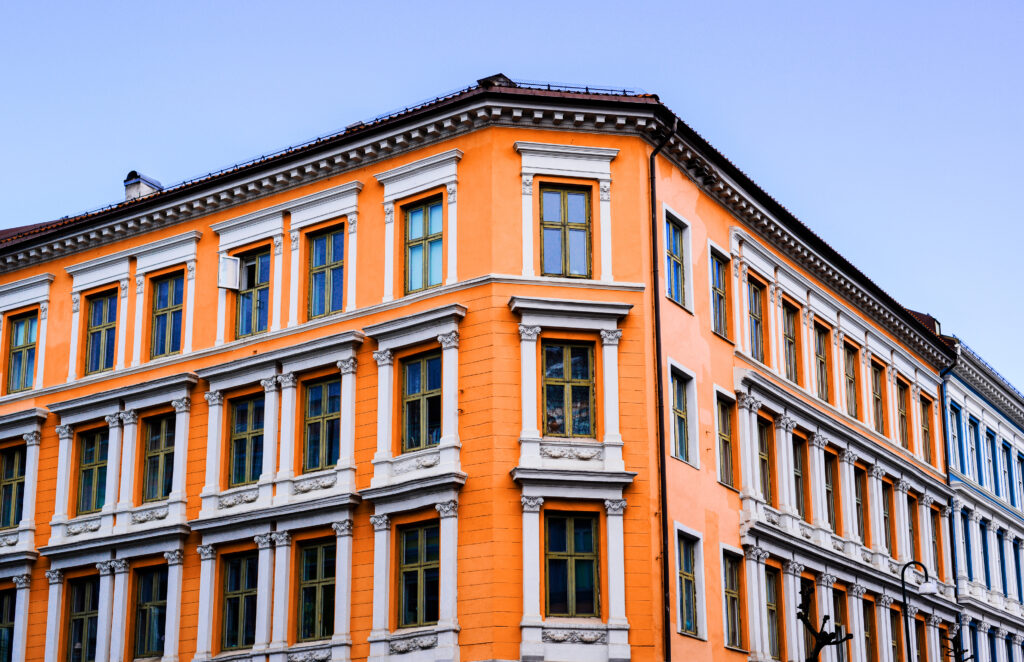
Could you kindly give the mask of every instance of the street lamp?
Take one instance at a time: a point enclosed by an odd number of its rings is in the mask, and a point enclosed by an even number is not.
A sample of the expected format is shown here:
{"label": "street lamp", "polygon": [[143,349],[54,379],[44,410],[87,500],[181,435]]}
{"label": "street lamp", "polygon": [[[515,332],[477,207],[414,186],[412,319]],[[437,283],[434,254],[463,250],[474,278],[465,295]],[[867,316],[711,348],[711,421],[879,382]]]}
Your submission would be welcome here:
{"label": "street lamp", "polygon": [[904,564],[901,570],[901,586],[903,603],[902,616],[907,659],[909,659],[912,654],[909,635],[909,628],[907,611],[907,597],[905,573],[907,569],[913,566],[917,566],[923,571],[925,581],[918,586],[918,595],[938,595],[938,584],[930,578],[927,567],[914,559]]}

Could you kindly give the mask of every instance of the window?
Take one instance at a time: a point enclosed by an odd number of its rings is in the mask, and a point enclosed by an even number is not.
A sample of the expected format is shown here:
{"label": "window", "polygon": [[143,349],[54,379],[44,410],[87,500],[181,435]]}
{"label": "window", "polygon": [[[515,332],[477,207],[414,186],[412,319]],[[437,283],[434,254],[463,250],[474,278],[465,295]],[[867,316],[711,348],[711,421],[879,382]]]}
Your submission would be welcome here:
{"label": "window", "polygon": [[7,389],[9,393],[13,393],[31,389],[34,382],[34,370],[36,347],[37,323],[37,315],[33,313],[12,319],[9,344],[8,379]]}
{"label": "window", "polygon": [[784,355],[786,375],[787,379],[795,383],[799,381],[798,370],[797,325],[797,318],[798,312],[796,307],[784,301],[783,306],[783,329]]}
{"label": "window", "polygon": [[824,455],[824,477],[826,500],[826,509],[827,519],[830,527],[833,532],[838,532],[836,506],[837,487],[836,480],[836,456],[827,451]]}
{"label": "window", "polygon": [[979,524],[984,577],[986,588],[991,589],[992,587],[990,564],[990,553],[988,541],[988,523],[982,520]]}
{"label": "window", "polygon": [[88,307],[89,315],[87,333],[87,365],[86,373],[90,374],[112,369],[114,364],[116,339],[117,295],[116,291],[97,295],[88,299]]}
{"label": "window", "polygon": [[255,552],[225,558],[224,567],[223,650],[232,650],[248,648],[254,645],[257,611],[258,556]]}
{"label": "window", "polygon": [[69,616],[68,622],[67,659],[71,662],[94,662],[96,658],[96,648],[98,621],[99,581],[98,576],[94,576],[69,581],[70,595],[68,604]]}
{"label": "window", "polygon": [[720,398],[717,402],[717,422],[720,460],[719,475],[720,482],[731,487],[735,487],[735,479],[733,459],[732,420],[733,404]]}
{"label": "window", "polygon": [[980,455],[980,446],[978,442],[980,433],[978,423],[975,419],[971,418],[968,425],[968,451],[969,467],[968,472],[975,471],[975,476],[979,484],[984,485],[984,480]]}
{"label": "window", "polygon": [[974,581],[972,541],[971,540],[969,512],[963,509],[961,523],[964,540],[964,546],[966,554],[966,569],[969,580]]}
{"label": "window", "polygon": [[1015,482],[1016,486],[1017,502],[1018,506],[1024,509],[1024,456],[1018,455],[1016,462]]}
{"label": "window", "polygon": [[686,394],[687,382],[683,376],[674,372],[672,376],[673,399],[672,404],[672,412],[674,425],[675,449],[676,456],[685,461],[690,462],[687,410],[687,399]]}
{"label": "window", "polygon": [[341,311],[343,307],[344,287],[344,228],[313,236],[310,241],[309,290],[308,314],[310,319]]}
{"label": "window", "polygon": [[885,436],[885,412],[883,394],[883,367],[878,364],[872,363],[871,369],[872,381],[872,394],[874,425],[875,432]]}
{"label": "window", "polygon": [[895,557],[893,542],[894,537],[892,528],[893,524],[892,518],[893,500],[893,489],[891,483],[883,481],[882,486],[882,503],[883,529],[885,548],[891,557]]}
{"label": "window", "polygon": [[763,287],[757,282],[753,280],[748,280],[748,313],[750,353],[755,360],[764,363],[765,359],[763,341],[763,314],[762,309]]}
{"label": "window", "polygon": [[237,299],[236,322],[236,337],[241,338],[267,331],[270,289],[270,252],[268,251],[242,258]]}
{"label": "window", "polygon": [[1002,448],[1002,455],[1000,467],[1002,491],[1004,496],[1008,498],[1015,507],[1015,498],[1010,489],[1011,481],[1009,473],[1011,469],[1010,451],[1009,446],[1005,445]]}
{"label": "window", "polygon": [[900,444],[906,449],[909,449],[909,439],[907,411],[908,387],[903,381],[897,381],[897,413],[899,437]]}
{"label": "window", "polygon": [[442,203],[440,199],[435,199],[429,202],[406,208],[405,213],[406,241],[406,294],[440,285],[442,277],[443,243]]}
{"label": "window", "polygon": [[336,557],[336,542],[332,540],[327,542],[318,542],[301,547],[299,565],[299,628],[298,637],[300,641],[320,640],[330,638],[334,630],[334,608]]}
{"label": "window", "polygon": [[736,555],[729,553],[724,553],[723,558],[725,619],[725,634],[726,638],[725,646],[735,648],[742,648],[743,644],[742,633],[741,593],[741,559]]}
{"label": "window", "polygon": [[995,470],[996,452],[996,438],[994,432],[987,431],[986,436],[988,444],[985,449],[986,471],[986,477],[990,482],[993,492],[998,496],[1000,492],[997,475]]}
{"label": "window", "polygon": [[907,499],[908,521],[908,540],[910,547],[910,558],[915,561],[920,561],[920,557],[918,553],[918,547],[917,532],[919,531],[918,514],[918,501],[916,497],[908,494]]}
{"label": "window", "polygon": [[239,400],[232,402],[232,426],[231,430],[229,487],[255,483],[262,473],[263,455],[264,409],[265,404],[264,396]]}
{"label": "window", "polygon": [[863,615],[865,647],[867,662],[878,662],[877,639],[874,603],[868,600],[863,600]]}
{"label": "window", "polygon": [[180,273],[153,281],[153,290],[151,344],[151,357],[154,358],[181,353],[181,338],[184,280]]}
{"label": "window", "polygon": [[542,275],[590,278],[590,190],[563,188],[543,188],[541,192],[542,198],[541,222],[542,242]]}
{"label": "window", "polygon": [[765,567],[766,587],[766,603],[768,638],[768,653],[772,659],[781,660],[781,614],[779,576],[778,570],[773,567]]}
{"label": "window", "polygon": [[440,355],[435,354],[428,356],[409,360],[404,362],[403,410],[404,414],[403,453],[439,444],[441,432],[441,378],[442,368]]}
{"label": "window", "polygon": [[698,623],[697,602],[698,598],[696,580],[696,550],[697,542],[680,534],[678,541],[679,545],[679,591],[680,631],[686,634],[698,636]]}
{"label": "window", "polygon": [[920,404],[921,430],[921,441],[924,460],[929,464],[933,462],[933,452],[931,434],[931,422],[932,412],[930,400],[921,397]]}
{"label": "window", "polygon": [[403,528],[400,533],[399,604],[400,613],[399,628],[432,624],[438,621],[439,593],[439,525],[435,522],[427,525],[420,525]]}
{"label": "window", "polygon": [[844,365],[846,396],[847,415],[857,419],[859,414],[858,407],[857,363],[858,353],[856,349],[849,345],[844,346]]}
{"label": "window", "polygon": [[902,645],[903,637],[900,616],[900,612],[895,609],[890,609],[889,612],[891,639],[892,654],[890,660],[893,662],[903,662],[903,649]]}
{"label": "window", "polygon": [[727,296],[728,260],[712,253],[710,261],[711,281],[712,324],[714,333],[727,338],[728,334],[728,300]]}
{"label": "window", "polygon": [[598,593],[597,517],[590,515],[549,514],[547,518],[546,533],[546,566],[547,616],[586,617],[600,616]]}
{"label": "window", "polygon": [[805,468],[806,464],[806,443],[801,437],[793,436],[793,462],[795,494],[794,496],[795,504],[798,513],[802,519],[807,520],[808,516],[806,497],[808,491],[806,482],[808,478]]}
{"label": "window", "polygon": [[1006,563],[1004,541],[1004,531],[1000,530],[997,533],[997,548],[1001,585],[1003,592],[1006,597],[1009,597],[1009,588],[1007,582]]}
{"label": "window", "polygon": [[163,656],[166,620],[167,578],[167,566],[142,569],[137,573],[137,603],[135,625],[135,658],[154,657]]}
{"label": "window", "polygon": [[[545,415],[544,432],[546,436],[594,438],[595,434],[593,421],[594,385],[593,354],[591,345],[563,343],[545,343],[543,347],[544,357],[544,405]],[[571,419],[566,421],[567,413],[571,414]]]}
{"label": "window", "polygon": [[942,579],[942,564],[940,552],[939,535],[941,525],[939,512],[932,507],[929,512],[931,527],[931,541],[931,551],[933,564],[936,568],[936,574]]}
{"label": "window", "polygon": [[666,262],[667,294],[669,298],[681,305],[685,305],[685,295],[684,246],[683,242],[684,236],[683,228],[677,223],[670,219],[666,219]]}
{"label": "window", "polygon": [[152,501],[166,499],[172,490],[173,473],[175,420],[173,416],[165,416],[149,420],[147,424],[146,441],[144,463],[145,470],[143,478],[143,500]]}
{"label": "window", "polygon": [[[834,587],[832,593],[833,625],[836,632],[846,633],[849,629],[846,607],[847,603],[845,591],[837,587]],[[845,643],[838,644],[836,648],[837,658],[838,662],[846,662],[849,658],[849,644]]]}
{"label": "window", "polygon": [[[1021,557],[1020,553],[1021,549],[1019,539],[1014,539],[1012,544],[1013,558],[1013,566],[1015,569],[1017,592],[1018,597],[1024,595],[1024,577],[1022,577]],[[937,513],[933,515],[933,522],[937,520]]]}
{"label": "window", "polygon": [[[810,578],[800,576],[799,580],[800,596],[810,593],[811,597],[808,616],[809,620],[813,623],[818,623],[817,610],[817,601],[814,596],[814,583]],[[814,649],[814,638],[807,628],[803,627],[805,650],[809,651]]]}
{"label": "window", "polygon": [[15,446],[0,451],[0,529],[17,527],[20,523],[22,514],[24,494],[25,458],[25,446]]}
{"label": "window", "polygon": [[950,427],[949,431],[950,439],[950,451],[955,454],[959,459],[959,469],[965,474],[969,473],[961,431],[962,418],[959,408],[952,405],[950,407]]}
{"label": "window", "polygon": [[108,431],[103,429],[85,432],[80,435],[79,448],[78,499],[77,514],[80,515],[97,512],[104,506],[105,500],[106,477],[108,449]]}
{"label": "window", "polygon": [[866,529],[866,514],[867,510],[865,506],[867,492],[866,475],[866,471],[856,466],[854,472],[855,504],[855,509],[857,533],[862,544],[867,545]]}
{"label": "window", "polygon": [[[927,662],[927,656],[925,648],[925,642],[926,644],[924,621],[919,619],[914,619],[915,643],[915,662]],[[1008,660],[1012,660],[1012,658],[1008,658]]]}
{"label": "window", "polygon": [[16,597],[16,589],[9,589],[0,592],[0,662],[13,662],[13,640],[15,621]]}
{"label": "window", "polygon": [[829,329],[819,325],[815,325],[815,352],[816,374],[817,396],[822,400],[829,401],[830,393],[829,378],[828,355],[828,349],[830,333]]}
{"label": "window", "polygon": [[774,443],[771,422],[759,417],[757,421],[758,441],[758,450],[761,490],[763,497],[768,504],[774,504],[772,487],[773,483],[773,469]]}
{"label": "window", "polygon": [[337,464],[340,452],[340,379],[312,384],[306,386],[305,430],[305,439],[303,463],[303,471],[308,472],[331,468]]}

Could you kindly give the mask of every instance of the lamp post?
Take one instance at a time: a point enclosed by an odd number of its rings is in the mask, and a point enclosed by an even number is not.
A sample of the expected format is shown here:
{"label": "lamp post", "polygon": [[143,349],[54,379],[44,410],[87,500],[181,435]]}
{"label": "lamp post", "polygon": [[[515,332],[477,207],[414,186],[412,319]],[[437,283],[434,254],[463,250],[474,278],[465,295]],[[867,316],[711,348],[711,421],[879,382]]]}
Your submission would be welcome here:
{"label": "lamp post", "polygon": [[910,644],[908,619],[907,610],[908,609],[905,573],[909,567],[916,566],[923,570],[925,581],[918,586],[918,595],[936,595],[938,592],[938,587],[930,578],[927,567],[915,560],[911,560],[903,565],[901,571],[901,586],[903,606],[902,613],[903,627],[907,658],[909,659],[912,653]]}

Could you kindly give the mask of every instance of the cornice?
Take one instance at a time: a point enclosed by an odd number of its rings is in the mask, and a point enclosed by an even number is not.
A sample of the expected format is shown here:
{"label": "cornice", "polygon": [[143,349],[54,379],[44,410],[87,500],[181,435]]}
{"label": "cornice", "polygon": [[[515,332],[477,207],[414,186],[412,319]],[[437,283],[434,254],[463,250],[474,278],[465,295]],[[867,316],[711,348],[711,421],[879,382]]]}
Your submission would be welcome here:
{"label": "cornice", "polygon": [[1024,400],[1016,390],[977,354],[963,343],[957,341],[958,360],[953,372],[967,384],[988,400],[1019,427],[1024,429]]}

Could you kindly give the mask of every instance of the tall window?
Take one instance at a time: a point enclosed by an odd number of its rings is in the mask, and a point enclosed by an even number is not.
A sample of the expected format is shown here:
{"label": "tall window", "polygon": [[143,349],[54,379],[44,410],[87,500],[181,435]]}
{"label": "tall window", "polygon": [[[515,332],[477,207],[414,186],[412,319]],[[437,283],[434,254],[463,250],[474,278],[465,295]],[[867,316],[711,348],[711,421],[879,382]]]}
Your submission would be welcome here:
{"label": "tall window", "polygon": [[591,345],[566,343],[543,343],[544,373],[543,378],[545,419],[544,434],[550,436],[591,438],[595,436],[593,418],[594,386],[593,354]]}
{"label": "tall window", "polygon": [[680,534],[679,539],[679,569],[680,629],[684,633],[696,636],[698,632],[697,596],[696,579],[696,541]]}
{"label": "tall window", "polygon": [[795,495],[794,494],[795,506],[801,519],[807,520],[808,516],[806,499],[807,489],[806,482],[808,478],[805,468],[806,443],[801,437],[793,436],[793,463]]}
{"label": "tall window", "polygon": [[924,460],[930,464],[933,460],[933,452],[931,434],[931,420],[932,412],[930,400],[922,397],[920,401],[921,433],[921,440]]}
{"label": "tall window", "polygon": [[229,486],[233,487],[257,482],[262,471],[263,457],[264,410],[264,396],[239,400],[232,402],[232,425],[230,471]]}
{"label": "tall window", "polygon": [[951,404],[950,409],[950,423],[949,427],[950,447],[950,451],[955,457],[959,459],[959,468],[964,475],[969,473],[961,429],[962,421],[960,410]]}
{"label": "tall window", "polygon": [[173,479],[175,422],[174,416],[165,416],[148,420],[147,427],[144,466],[143,489],[144,501],[152,501],[166,499],[171,492]]}
{"label": "tall window", "polygon": [[878,662],[877,640],[875,615],[875,611],[873,602],[867,600],[863,600],[863,616],[864,629],[865,647],[867,662]]}
{"label": "tall window", "polygon": [[108,448],[108,430],[102,429],[85,432],[80,435],[79,443],[78,503],[77,514],[81,515],[96,512],[102,509],[105,501],[106,476]]}
{"label": "tall window", "polygon": [[783,333],[785,366],[787,379],[793,382],[799,382],[798,371],[797,325],[797,318],[798,312],[796,307],[784,301],[783,306]]}
{"label": "tall window", "polygon": [[16,593],[15,589],[0,591],[0,662],[13,662],[13,640],[15,621]]}
{"label": "tall window", "polygon": [[973,555],[970,528],[970,514],[967,510],[963,510],[961,520],[961,529],[963,533],[964,545],[966,560],[966,570],[969,580],[974,581],[973,560]]}
{"label": "tall window", "polygon": [[773,567],[765,567],[766,591],[765,599],[766,604],[768,635],[768,652],[772,659],[781,660],[781,613],[779,577],[779,571]]}
{"label": "tall window", "polygon": [[984,473],[982,470],[982,461],[980,456],[979,431],[979,427],[977,421],[971,418],[968,425],[968,447],[969,471],[975,472],[975,476],[979,484],[984,485]]}
{"label": "tall window", "polygon": [[[915,637],[915,662],[927,662],[927,657],[925,645],[926,641],[925,636],[925,632],[924,621],[919,619],[914,619]],[[1007,659],[1012,661],[1012,657]]]}
{"label": "tall window", "polygon": [[442,204],[440,199],[435,200],[407,208],[405,212],[406,242],[406,292],[409,293],[440,285],[442,280],[443,236]]}
{"label": "tall window", "polygon": [[179,273],[155,280],[153,284],[153,294],[151,332],[151,357],[153,358],[180,353],[181,348],[181,339],[184,281],[183,275]]}
{"label": "tall window", "polygon": [[11,327],[9,344],[8,379],[7,390],[11,393],[27,390],[33,387],[36,346],[37,328],[37,315],[34,313],[14,318],[10,323]]}
{"label": "tall window", "polygon": [[541,192],[542,198],[542,275],[590,278],[590,190],[566,188],[543,188]]}
{"label": "tall window", "polygon": [[988,541],[988,522],[984,521],[979,522],[984,578],[986,588],[991,589],[992,585],[990,562],[990,551]]}
{"label": "tall window", "polygon": [[847,411],[848,415],[854,418],[858,418],[859,413],[858,408],[858,395],[857,372],[858,353],[856,349],[849,345],[844,345],[844,367],[846,399]]}
{"label": "tall window", "polygon": [[908,387],[903,381],[897,381],[897,412],[899,435],[899,439],[901,444],[904,448],[909,449],[908,417],[907,415]]}
{"label": "tall window", "polygon": [[687,383],[684,377],[677,373],[672,373],[672,380],[673,394],[672,409],[676,456],[685,461],[690,461],[689,444],[686,389]]}
{"label": "tall window", "polygon": [[0,529],[17,527],[21,522],[24,494],[25,458],[25,446],[13,446],[0,451]]}
{"label": "tall window", "polygon": [[763,363],[765,359],[763,337],[763,314],[762,310],[763,288],[759,283],[751,279],[748,283],[748,315],[750,350],[751,356],[758,361]]}
{"label": "tall window", "polygon": [[87,332],[86,373],[90,374],[112,369],[114,364],[116,340],[117,296],[116,291],[97,295],[88,299],[89,318]]}
{"label": "tall window", "polygon": [[330,638],[334,630],[334,607],[336,560],[336,544],[334,540],[318,542],[302,547],[300,552],[299,569],[299,641],[306,641]]}
{"label": "tall window", "polygon": [[743,648],[743,642],[741,625],[742,621],[741,604],[741,559],[737,556],[726,552],[723,557],[724,591],[725,615],[726,619],[725,628],[726,646],[737,648]]}
{"label": "tall window", "polygon": [[1004,595],[1008,597],[1009,595],[1009,588],[1007,583],[1006,564],[1004,540],[1004,531],[1000,530],[997,533],[997,543],[998,547],[997,552],[999,566],[1001,585]]}
{"label": "tall window", "polygon": [[892,522],[893,494],[892,484],[883,481],[882,486],[882,504],[883,530],[885,547],[890,556],[894,557]]}
{"label": "tall window", "polygon": [[309,292],[308,315],[312,319],[343,310],[344,282],[344,228],[313,236],[310,240]]}
{"label": "tall window", "polygon": [[305,444],[303,462],[303,472],[308,472],[331,468],[338,463],[340,451],[340,379],[307,385],[305,389],[306,395],[305,422]]}
{"label": "tall window", "polygon": [[992,491],[998,496],[1000,493],[998,478],[995,470],[996,452],[996,438],[994,432],[987,431],[986,437],[989,446],[985,449],[986,471],[986,478],[991,481]]}
{"label": "tall window", "polygon": [[829,401],[830,388],[829,383],[828,351],[830,332],[827,328],[820,325],[815,325],[815,356],[817,391],[817,396],[824,401]]}
{"label": "tall window", "polygon": [[547,616],[581,617],[600,615],[598,589],[597,518],[591,515],[549,514],[546,523],[547,542],[546,549]]}
{"label": "tall window", "polygon": [[717,421],[720,463],[719,472],[719,481],[734,488],[735,480],[733,458],[732,417],[733,405],[729,402],[722,399],[718,399],[716,408],[717,412]]}
{"label": "tall window", "polygon": [[270,252],[268,251],[242,258],[237,300],[236,321],[236,337],[241,338],[266,331],[268,322],[270,287]]}
{"label": "tall window", "polygon": [[890,659],[894,662],[903,662],[903,649],[902,644],[903,640],[902,627],[899,610],[889,609],[892,654]]}
{"label": "tall window", "polygon": [[866,498],[867,492],[866,475],[866,471],[856,466],[854,472],[855,509],[857,533],[862,544],[867,544],[866,531]]}
{"label": "tall window", "polygon": [[908,540],[910,547],[910,557],[912,560],[919,561],[917,533],[919,531],[918,520],[918,501],[916,497],[908,494],[907,498],[908,522]]}
{"label": "tall window", "polygon": [[[814,581],[805,577],[799,577],[800,596],[810,593],[812,597],[810,601],[810,607],[808,615],[809,620],[813,623],[818,623],[817,610],[817,601],[814,597]],[[806,628],[801,628],[804,634],[804,638],[805,650],[812,650],[814,646],[814,638]]]}
{"label": "tall window", "polygon": [[883,394],[883,367],[878,364],[872,363],[871,369],[872,381],[872,396],[874,423],[874,428],[877,433],[885,435],[885,412]]}
{"label": "tall window", "polygon": [[434,354],[429,356],[411,359],[404,362],[403,410],[404,416],[403,453],[439,444],[441,433],[441,388],[442,368],[441,355]]}
{"label": "tall window", "polygon": [[773,504],[773,471],[774,443],[771,422],[759,417],[757,421],[758,441],[758,450],[761,490],[766,503]]}
{"label": "tall window", "polygon": [[1024,509],[1024,456],[1018,455],[1016,461],[1015,482],[1018,506]]}
{"label": "tall window", "polygon": [[68,622],[67,659],[71,662],[94,662],[96,658],[96,649],[98,620],[99,580],[98,575],[69,581],[69,585]]}
{"label": "tall window", "polygon": [[937,574],[939,574],[941,580],[941,573],[939,569],[942,567],[940,552],[939,536],[940,526],[941,526],[939,512],[933,508],[929,510],[930,525],[931,524],[930,539],[932,559],[937,569]]}
{"label": "tall window", "polygon": [[683,239],[684,235],[683,228],[672,220],[666,218],[666,261],[667,295],[674,301],[680,304],[685,304],[685,293],[684,250]]}
{"label": "tall window", "polygon": [[712,253],[710,262],[712,317],[713,332],[723,337],[728,337],[728,302],[727,291],[728,273],[727,260]]}
{"label": "tall window", "polygon": [[135,658],[163,656],[167,605],[167,566],[141,569],[137,575],[137,599],[135,626]]}
{"label": "tall window", "polygon": [[400,579],[399,594],[399,627],[421,626],[436,623],[438,619],[439,597],[439,525],[434,522],[430,524],[406,527],[400,530],[400,552],[399,575]]}
{"label": "tall window", "polygon": [[253,552],[225,558],[224,571],[223,639],[222,648],[227,651],[250,648],[254,645],[257,611],[258,555]]}
{"label": "tall window", "polygon": [[826,512],[829,525],[833,532],[837,532],[836,494],[837,490],[836,479],[836,457],[832,453],[826,452],[824,455],[824,477],[826,500]]}
{"label": "tall window", "polygon": [[[832,592],[833,625],[837,631],[841,630],[844,632],[849,632],[849,624],[847,616],[847,605],[846,592],[835,586]],[[837,658],[838,662],[846,662],[849,658],[848,652],[849,648],[849,644],[843,642],[836,647]]]}
{"label": "tall window", "polygon": [[1002,456],[1001,458],[1000,469],[1003,493],[1014,506],[1016,505],[1016,498],[1011,489],[1010,471],[1012,471],[1010,450],[1009,446],[1005,445],[1001,449]]}

